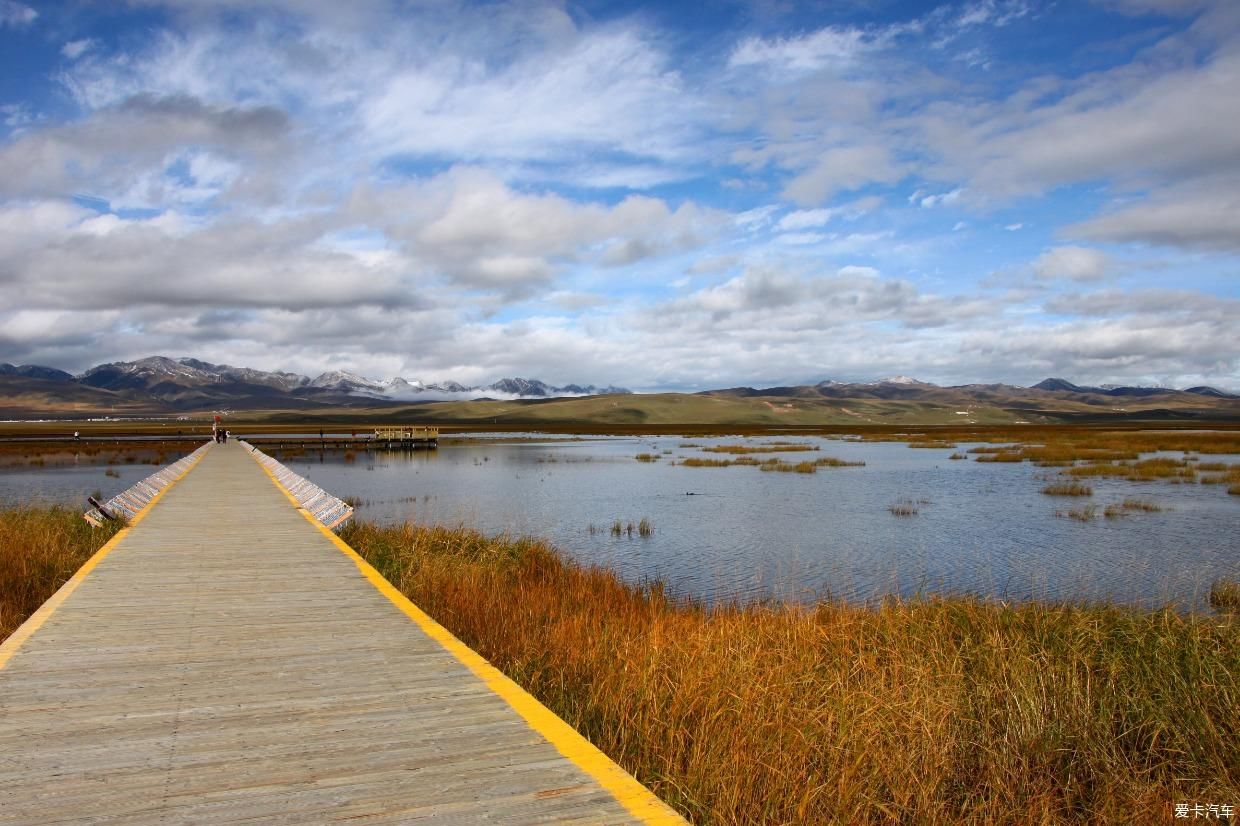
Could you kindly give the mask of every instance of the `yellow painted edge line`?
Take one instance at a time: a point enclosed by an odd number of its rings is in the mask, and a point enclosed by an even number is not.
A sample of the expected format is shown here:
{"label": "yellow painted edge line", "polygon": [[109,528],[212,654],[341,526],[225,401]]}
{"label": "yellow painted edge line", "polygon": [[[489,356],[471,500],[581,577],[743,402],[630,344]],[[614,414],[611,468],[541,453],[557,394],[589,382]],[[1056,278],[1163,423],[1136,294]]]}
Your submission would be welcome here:
{"label": "yellow painted edge line", "polygon": [[546,739],[565,757],[593,778],[636,818],[647,824],[686,824],[683,818],[567,723],[419,608],[346,543],[305,510],[265,464],[254,459],[296,509],[340,551],[355,563],[361,574],[385,597],[514,709],[532,729]]}
{"label": "yellow painted edge line", "polygon": [[127,526],[119,531],[81,566],[73,576],[67,581],[0,645],[0,670],[4,669],[8,662],[17,652],[21,645],[41,627],[64,601],[75,591],[90,572],[110,553],[147,514],[169,489],[193,469],[207,451],[204,451],[180,474],[161,490],[143,507],[136,513]]}

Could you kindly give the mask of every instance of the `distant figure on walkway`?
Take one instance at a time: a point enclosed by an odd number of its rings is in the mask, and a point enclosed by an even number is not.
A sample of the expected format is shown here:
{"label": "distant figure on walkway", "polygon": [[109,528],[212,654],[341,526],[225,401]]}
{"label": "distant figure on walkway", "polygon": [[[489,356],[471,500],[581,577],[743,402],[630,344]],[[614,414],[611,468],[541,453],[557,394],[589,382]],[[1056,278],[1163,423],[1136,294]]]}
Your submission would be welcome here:
{"label": "distant figure on walkway", "polygon": [[76,441],[80,441],[80,435],[78,431],[74,431],[74,440]]}

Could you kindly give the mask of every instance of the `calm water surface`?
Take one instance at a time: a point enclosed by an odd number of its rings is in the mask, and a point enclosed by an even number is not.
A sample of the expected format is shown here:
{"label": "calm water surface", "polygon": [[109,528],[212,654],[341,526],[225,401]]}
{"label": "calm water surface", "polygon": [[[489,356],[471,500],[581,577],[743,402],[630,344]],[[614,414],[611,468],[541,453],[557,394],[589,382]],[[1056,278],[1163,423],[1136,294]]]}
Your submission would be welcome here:
{"label": "calm water surface", "polygon": [[[518,441],[510,434],[442,444],[438,450],[400,453],[309,451],[284,462],[334,494],[360,499],[357,518],[386,523],[409,519],[549,538],[577,560],[609,566],[632,581],[662,579],[676,592],[712,600],[767,598],[802,601],[832,595],[856,600],[931,592],[972,593],[1004,598],[1108,599],[1150,606],[1170,602],[1191,608],[1202,608],[1212,580],[1221,576],[1240,576],[1240,497],[1227,495],[1225,486],[1089,478],[1093,497],[1050,497],[1039,492],[1057,470],[1020,464],[949,461],[950,449],[910,449],[907,445],[793,437],[796,442],[817,445],[819,452],[772,454],[790,462],[826,456],[865,461],[866,467],[822,468],[815,474],[769,473],[754,467],[696,468],[671,463],[690,457],[731,458],[683,446],[770,442],[771,438],[593,437],[578,440],[541,436]],[[99,465],[0,470],[0,503],[40,499],[78,504],[94,489],[108,497],[153,471],[151,466],[119,465],[120,478],[105,477]],[[1155,501],[1167,510],[1105,520],[1100,509],[1131,497]],[[652,536],[613,536],[608,529],[615,520],[635,524],[644,517],[654,525]],[[1087,504],[1099,505],[1099,517],[1086,524],[1054,514]],[[917,516],[894,517],[887,508],[903,500],[917,501]],[[657,463],[636,462],[637,453],[659,454]],[[1203,456],[1203,461],[1240,461],[1240,456]]]}
{"label": "calm water surface", "polygon": [[104,502],[165,466],[183,457],[199,445],[193,444],[183,447],[165,447],[160,450],[129,449],[122,452],[118,460],[108,464],[109,454],[114,452],[111,444],[105,443],[102,448],[88,444],[95,451],[76,454],[47,453],[44,465],[17,464],[0,466],[0,507],[24,504],[59,504],[87,508],[86,497],[92,495]]}
{"label": "calm water surface", "polygon": [[[331,492],[360,499],[357,518],[380,522],[413,520],[475,526],[486,532],[545,536],[577,559],[609,566],[631,580],[661,579],[678,592],[709,599],[754,598],[809,600],[826,594],[864,600],[891,593],[964,592],[1011,598],[1111,599],[1150,605],[1168,602],[1200,608],[1215,577],[1240,574],[1240,497],[1226,495],[1225,486],[1090,479],[1093,497],[1050,497],[1039,492],[1056,471],[1031,465],[948,460],[953,450],[911,449],[902,443],[874,443],[795,437],[795,441],[819,446],[819,452],[773,454],[792,462],[824,456],[866,461],[866,467],[822,468],[815,474],[769,473],[755,467],[697,468],[671,463],[689,457],[730,458],[680,446],[770,442],[764,439],[666,437],[515,440],[499,436],[413,453],[358,453],[352,462],[337,452],[309,452],[286,463]],[[1104,520],[1100,508],[1133,496],[1154,501],[1168,510]],[[614,520],[636,523],[644,517],[654,524],[652,536],[613,536],[608,529]],[[1089,502],[1099,506],[1099,517],[1086,524],[1054,515]],[[887,507],[908,498],[919,502],[916,517],[893,517]],[[642,452],[661,455],[658,462],[640,463],[633,457]],[[1240,457],[1206,456],[1202,461],[1240,461]]]}

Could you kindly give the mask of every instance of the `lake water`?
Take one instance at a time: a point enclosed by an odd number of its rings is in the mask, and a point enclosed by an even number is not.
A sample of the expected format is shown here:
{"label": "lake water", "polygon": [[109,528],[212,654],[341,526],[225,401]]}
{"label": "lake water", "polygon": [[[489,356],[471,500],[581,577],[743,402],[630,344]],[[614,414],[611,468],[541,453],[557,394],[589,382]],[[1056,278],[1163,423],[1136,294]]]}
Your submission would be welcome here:
{"label": "lake water", "polygon": [[[1083,523],[1054,514],[1083,504],[1083,498],[1048,497],[1039,491],[1057,471],[1031,465],[948,460],[953,450],[910,449],[907,445],[796,437],[794,441],[819,446],[819,452],[771,454],[792,462],[824,456],[867,462],[864,467],[822,468],[814,474],[764,472],[753,466],[693,467],[670,463],[689,457],[731,458],[680,445],[758,444],[772,439],[662,437],[514,440],[507,435],[411,453],[358,453],[352,462],[339,452],[310,452],[285,463],[334,494],[358,498],[357,518],[381,522],[412,520],[474,526],[484,531],[544,536],[577,559],[609,566],[631,580],[660,579],[679,592],[711,600],[767,598],[807,601],[826,594],[864,601],[892,593],[963,592],[1010,598],[1110,599],[1149,605],[1170,602],[1201,608],[1215,577],[1240,574],[1240,497],[1226,495],[1225,486],[1089,479],[1095,493],[1087,501],[1101,506],[1135,496],[1160,503],[1167,510]],[[610,534],[612,522],[637,523],[644,517],[654,525],[649,537]],[[903,500],[916,501],[917,516],[896,517],[887,508]],[[658,462],[636,462],[638,453],[659,454]],[[1237,457],[1207,456],[1207,461],[1240,461]]]}
{"label": "lake water", "polygon": [[85,443],[80,454],[51,452],[44,457],[44,465],[30,465],[9,456],[10,461],[0,465],[0,506],[22,504],[58,504],[88,508],[86,497],[92,495],[104,502],[142,479],[191,452],[198,444],[174,445],[162,444],[159,449],[146,450],[129,446],[122,450],[109,442]]}
{"label": "lake water", "polygon": [[[761,472],[757,467],[691,467],[673,463],[689,457],[735,458],[681,445],[760,444],[771,438],[593,437],[582,439],[530,436],[520,441],[510,434],[443,443],[437,450],[408,453],[312,451],[285,459],[285,463],[335,495],[359,499],[356,518],[380,522],[411,520],[473,526],[487,532],[545,536],[574,558],[611,567],[632,581],[661,579],[675,592],[710,600],[769,598],[804,601],[827,595],[865,601],[889,594],[972,593],[1001,598],[1106,599],[1145,605],[1172,604],[1201,609],[1214,578],[1240,575],[1240,497],[1227,495],[1225,486],[1089,478],[1093,497],[1051,497],[1039,491],[1057,471],[1028,464],[949,461],[950,449],[911,449],[904,443],[865,442],[797,436],[792,440],[820,447],[818,452],[771,454],[790,462],[827,456],[866,463],[865,467],[821,468],[814,474]],[[36,494],[75,503],[97,487],[108,497],[154,469],[119,465],[120,479],[107,478],[98,467],[0,470],[0,501]],[[1084,522],[1055,517],[1056,512],[1090,503],[1101,507],[1133,497],[1155,501],[1166,510]],[[613,521],[636,524],[644,517],[654,525],[649,537],[610,534]],[[915,502],[918,515],[898,518],[887,508],[906,499]],[[638,453],[659,454],[657,462],[636,462]],[[1206,456],[1203,461],[1240,461],[1240,457]]]}

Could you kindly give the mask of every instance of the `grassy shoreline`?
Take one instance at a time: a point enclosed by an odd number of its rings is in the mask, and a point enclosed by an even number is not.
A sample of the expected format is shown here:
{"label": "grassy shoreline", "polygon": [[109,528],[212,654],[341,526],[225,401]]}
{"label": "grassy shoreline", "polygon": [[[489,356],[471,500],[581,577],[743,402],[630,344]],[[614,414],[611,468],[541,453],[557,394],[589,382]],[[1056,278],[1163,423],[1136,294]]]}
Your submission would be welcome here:
{"label": "grassy shoreline", "polygon": [[709,607],[667,597],[659,587],[628,586],[609,572],[573,565],[548,544],[533,539],[489,538],[469,529],[407,525],[385,528],[362,524],[347,528],[344,538],[407,595],[696,823],[904,822],[1127,822],[1169,819],[1174,801],[1240,799],[1240,624],[1232,619],[1113,607],[1043,604],[1002,605],[965,597],[889,602],[870,608],[828,602],[809,608],[767,605]]}
{"label": "grassy shoreline", "polygon": [[111,523],[105,528],[93,529],[83,520],[79,509],[55,506],[7,508],[0,510],[0,642],[5,639],[76,572],[78,568],[120,529],[119,523]]}

